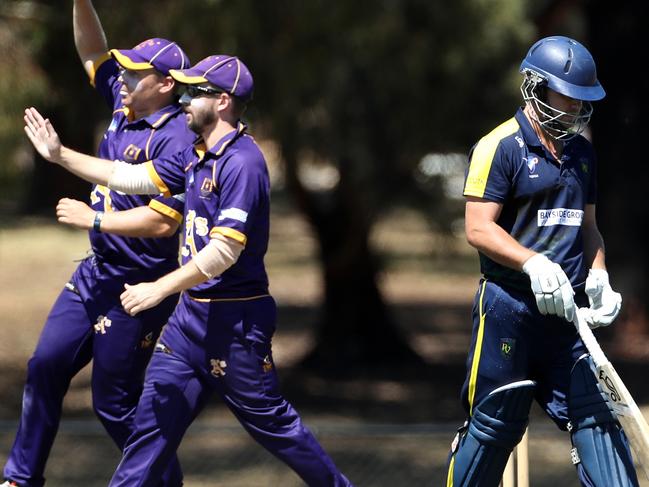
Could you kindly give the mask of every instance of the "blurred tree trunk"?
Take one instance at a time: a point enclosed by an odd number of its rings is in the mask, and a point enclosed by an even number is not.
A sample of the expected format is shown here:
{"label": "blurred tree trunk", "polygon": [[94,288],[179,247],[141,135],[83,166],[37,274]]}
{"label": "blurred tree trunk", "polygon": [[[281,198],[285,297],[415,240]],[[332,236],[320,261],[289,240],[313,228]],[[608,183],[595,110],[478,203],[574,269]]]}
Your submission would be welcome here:
{"label": "blurred tree trunk", "polygon": [[[424,365],[422,359],[414,352],[396,326],[377,284],[377,279],[380,265],[369,244],[371,225],[369,216],[362,211],[362,205],[357,194],[360,188],[352,188],[348,178],[342,178],[340,184],[335,190],[320,193],[307,190],[301,182],[298,173],[298,162],[289,147],[284,146],[284,155],[288,188],[296,199],[298,206],[307,217],[318,239],[324,291],[323,309],[317,332],[315,347],[301,364],[307,368],[330,374],[345,374],[352,370],[357,371],[387,369],[395,365]],[[341,165],[346,166],[352,162],[346,161]]]}
{"label": "blurred tree trunk", "polygon": [[622,293],[624,301],[621,321],[629,331],[649,333],[648,317],[649,310],[647,277],[649,273],[649,254],[644,229],[649,216],[649,205],[646,198],[649,169],[645,154],[648,120],[644,107],[647,85],[639,67],[646,57],[646,36],[645,32],[646,6],[643,2],[622,2],[611,8],[600,2],[586,2],[586,10],[590,31],[589,45],[597,62],[599,78],[607,93],[606,99],[596,103],[592,126],[599,163],[599,199],[598,212],[600,227],[606,242],[607,260],[613,287]]}

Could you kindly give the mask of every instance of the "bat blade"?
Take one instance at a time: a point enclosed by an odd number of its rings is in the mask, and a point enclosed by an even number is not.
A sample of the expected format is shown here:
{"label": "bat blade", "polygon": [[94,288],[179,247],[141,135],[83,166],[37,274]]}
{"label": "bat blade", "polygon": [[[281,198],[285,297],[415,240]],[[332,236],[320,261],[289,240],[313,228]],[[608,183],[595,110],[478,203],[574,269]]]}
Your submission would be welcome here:
{"label": "bat blade", "polygon": [[597,379],[606,395],[611,406],[628,439],[634,454],[635,461],[641,466],[645,474],[649,480],[649,426],[636,403],[625,385],[611,363],[607,358],[602,350],[588,325],[577,311],[573,321],[581,338],[589,352],[595,365]]}
{"label": "bat blade", "polygon": [[607,395],[610,403],[627,437],[635,455],[635,460],[642,468],[649,480],[649,426],[642,413],[625,385],[611,363],[607,362],[597,366],[597,378],[602,388]]}

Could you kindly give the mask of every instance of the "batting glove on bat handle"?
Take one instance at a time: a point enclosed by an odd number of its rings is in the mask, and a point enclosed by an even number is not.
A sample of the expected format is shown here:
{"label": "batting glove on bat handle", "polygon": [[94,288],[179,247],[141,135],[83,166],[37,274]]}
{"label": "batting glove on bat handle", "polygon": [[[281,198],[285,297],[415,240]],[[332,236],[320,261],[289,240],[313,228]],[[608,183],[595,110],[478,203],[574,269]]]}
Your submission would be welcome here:
{"label": "batting glove on bat handle", "polygon": [[537,306],[541,314],[545,315],[549,314],[558,316],[572,322],[574,318],[575,311],[574,294],[570,281],[561,267],[541,254],[536,254],[523,263],[523,271],[530,277],[531,287],[536,299]]}
{"label": "batting glove on bat handle", "polygon": [[621,310],[622,298],[620,294],[612,290],[609,281],[609,277],[607,271],[603,269],[590,269],[585,285],[585,292],[589,298],[590,308],[583,315],[590,328],[596,328],[602,326],[609,326],[616,318]]}

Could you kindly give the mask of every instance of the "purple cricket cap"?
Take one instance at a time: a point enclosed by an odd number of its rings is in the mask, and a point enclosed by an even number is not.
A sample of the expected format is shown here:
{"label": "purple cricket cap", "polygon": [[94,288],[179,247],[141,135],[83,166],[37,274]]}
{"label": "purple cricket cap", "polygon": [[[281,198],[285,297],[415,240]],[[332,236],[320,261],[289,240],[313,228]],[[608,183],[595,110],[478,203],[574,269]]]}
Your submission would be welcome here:
{"label": "purple cricket cap", "polygon": [[222,55],[213,55],[203,59],[194,66],[188,69],[174,69],[170,70],[170,74],[176,81],[186,84],[198,84],[207,82],[244,101],[248,101],[252,98],[254,86],[252,75],[246,65],[235,56]]}
{"label": "purple cricket cap", "polygon": [[110,49],[110,54],[124,69],[135,70],[155,69],[165,75],[169,75],[169,71],[173,69],[185,69],[191,65],[188,57],[183,50],[179,47],[177,43],[161,38],[154,38],[143,41],[132,49]]}

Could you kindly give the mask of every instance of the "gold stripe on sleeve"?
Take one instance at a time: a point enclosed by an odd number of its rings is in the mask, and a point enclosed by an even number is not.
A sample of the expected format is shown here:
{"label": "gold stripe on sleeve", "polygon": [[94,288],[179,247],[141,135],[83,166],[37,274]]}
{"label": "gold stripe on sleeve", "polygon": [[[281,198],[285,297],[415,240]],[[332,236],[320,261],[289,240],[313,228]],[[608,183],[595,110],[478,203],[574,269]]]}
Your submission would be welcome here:
{"label": "gold stripe on sleeve", "polygon": [[236,230],[229,227],[214,227],[210,232],[210,238],[214,233],[218,233],[227,237],[231,238],[245,246],[247,239],[246,235]]}
{"label": "gold stripe on sleeve", "polygon": [[480,320],[472,362],[469,384],[468,397],[470,415],[472,415],[476,390],[477,378],[483,339],[484,337],[485,313],[483,313],[483,299],[487,281],[485,280],[482,285],[482,288],[480,292],[479,305]]}
{"label": "gold stripe on sleeve", "polygon": [[515,118],[511,118],[496,128],[480,140],[475,148],[471,159],[470,166],[463,194],[469,196],[483,197],[486,188],[487,180],[497,147],[502,139],[514,133],[520,128]]}
{"label": "gold stripe on sleeve", "polygon": [[144,163],[147,170],[152,181],[157,187],[164,196],[169,197],[172,195],[168,187],[160,177],[156,171],[152,161],[148,161]]}
{"label": "gold stripe on sleeve", "polygon": [[177,221],[179,224],[182,223],[183,215],[174,209],[166,205],[158,200],[151,200],[148,206],[154,210]]}

